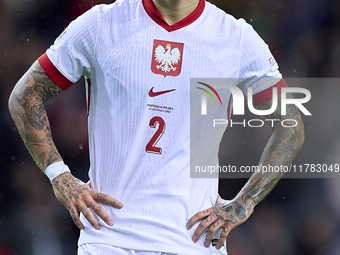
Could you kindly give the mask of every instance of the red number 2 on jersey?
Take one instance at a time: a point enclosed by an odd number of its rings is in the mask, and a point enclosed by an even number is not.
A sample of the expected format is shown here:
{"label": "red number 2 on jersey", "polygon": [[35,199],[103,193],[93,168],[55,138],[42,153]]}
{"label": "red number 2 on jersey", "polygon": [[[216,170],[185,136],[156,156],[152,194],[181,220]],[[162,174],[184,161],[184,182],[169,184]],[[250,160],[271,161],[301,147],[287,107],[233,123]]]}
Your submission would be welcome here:
{"label": "red number 2 on jersey", "polygon": [[165,122],[161,117],[157,116],[151,119],[149,125],[152,128],[156,128],[157,123],[158,124],[158,128],[156,132],[150,140],[146,146],[146,152],[149,153],[159,154],[159,156],[162,152],[162,149],[159,147],[154,147],[162,136],[165,130]]}

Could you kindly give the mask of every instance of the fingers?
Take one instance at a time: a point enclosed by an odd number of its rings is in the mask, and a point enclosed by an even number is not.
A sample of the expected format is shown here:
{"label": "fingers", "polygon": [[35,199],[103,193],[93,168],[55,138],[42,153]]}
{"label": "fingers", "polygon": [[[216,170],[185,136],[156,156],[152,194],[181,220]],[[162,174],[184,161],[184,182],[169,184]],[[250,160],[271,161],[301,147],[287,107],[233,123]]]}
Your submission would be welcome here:
{"label": "fingers", "polygon": [[94,217],[92,213],[86,205],[85,204],[80,207],[80,210],[91,225],[97,230],[99,230],[101,227],[97,220]]}
{"label": "fingers", "polygon": [[[214,224],[217,219],[218,219],[216,215],[214,214],[210,214],[207,218],[200,223],[194,233],[192,238],[193,242],[197,242],[197,241],[202,234],[205,230],[206,229],[207,229],[213,224]],[[209,240],[209,244],[214,234],[214,232]],[[209,228],[208,232],[211,230]],[[216,231],[218,229],[217,227]]]}
{"label": "fingers", "polygon": [[104,221],[107,225],[112,226],[114,225],[113,220],[111,218],[102,207],[98,203],[93,200],[89,203],[91,209]]}
{"label": "fingers", "polygon": [[82,204],[76,211],[75,208],[68,209],[74,222],[76,226],[80,229],[85,229],[84,225],[82,223],[79,218],[78,211],[80,211],[91,225],[97,230],[98,230],[102,227],[100,225],[89,208],[92,208],[93,211],[106,222],[107,225],[112,226],[114,224],[111,218],[110,217],[100,205],[94,201],[92,201],[91,203],[90,201],[90,206],[85,205],[87,204]]}
{"label": "fingers", "polygon": [[186,226],[188,230],[191,229],[194,224],[199,221],[207,217],[211,214],[212,210],[211,208],[209,209],[207,209],[203,211],[201,211],[197,213],[189,219]]}
{"label": "fingers", "polygon": [[74,208],[69,208],[69,211],[72,219],[75,224],[79,229],[84,230],[85,228],[85,227],[80,220],[79,217],[77,210]]}
{"label": "fingers", "polygon": [[231,229],[230,228],[229,226],[225,226],[216,245],[216,249],[219,250],[223,245],[226,239],[229,234]]}
{"label": "fingers", "polygon": [[226,226],[226,223],[220,220],[213,212],[212,208],[196,213],[195,215],[190,218],[187,224],[187,229],[189,229],[198,221],[202,220],[203,221],[199,224],[192,237],[193,242],[197,242],[199,238],[206,229],[208,229],[205,241],[204,243],[205,247],[209,247],[211,243],[211,241],[218,229],[222,228],[225,230],[223,230],[217,243],[216,249],[220,249],[223,245],[224,242],[230,231],[229,226]]}
{"label": "fingers", "polygon": [[123,203],[116,199],[106,194],[101,193],[92,191],[96,193],[92,196],[94,197],[96,201],[113,206],[114,207],[120,209],[123,207]]}
{"label": "fingers", "polygon": [[[107,225],[112,226],[113,222],[109,215],[105,211],[98,203],[104,203],[112,206],[119,209],[123,207],[122,203],[116,199],[106,194],[103,194],[95,191],[90,188],[91,183],[89,182],[86,184],[80,180],[76,178],[70,173],[65,173],[65,174],[57,176],[52,183],[53,190],[55,194],[57,199],[68,209],[74,222],[78,228],[83,229],[85,228],[79,219],[78,211],[82,212],[85,217],[92,226],[96,229],[100,229],[100,225],[94,216],[93,213],[97,214]],[[93,211],[89,210],[90,207]]]}
{"label": "fingers", "polygon": [[[81,221],[80,221],[78,212],[82,212],[84,216],[93,227],[97,230],[98,230],[102,227],[100,225],[89,208],[91,208],[95,214],[96,214],[108,225],[113,227],[114,223],[110,216],[109,216],[100,204],[95,201],[95,197],[89,196],[83,196],[82,202],[78,205],[72,206],[69,207],[69,211],[74,222],[77,227],[82,230],[85,229],[85,228]],[[100,194],[100,195],[98,200],[105,201],[109,201],[113,204],[114,202],[116,206],[118,200],[114,199],[108,195],[97,193]]]}
{"label": "fingers", "polygon": [[218,229],[221,228],[221,227],[223,223],[219,220],[218,220],[214,222],[209,228],[207,232],[206,238],[204,243],[205,247],[209,247],[212,239],[213,239],[214,236]]}
{"label": "fingers", "polygon": [[122,208],[123,204],[121,202],[114,198],[106,194],[101,193],[91,190],[90,195],[91,196],[83,196],[83,202],[84,202],[78,209],[78,211],[82,212],[85,217],[92,226],[97,230],[98,230],[102,227],[100,225],[89,208],[91,208],[95,214],[99,216],[108,226],[113,226],[114,224],[113,220],[111,218],[103,208],[98,202],[108,204],[116,208]]}
{"label": "fingers", "polygon": [[197,242],[198,239],[206,229],[208,229],[204,243],[204,247],[209,247],[214,236],[218,230],[222,228],[223,230],[216,245],[216,250],[220,249],[223,245],[231,229],[226,223],[220,220],[212,215],[209,215],[205,220],[200,223],[195,232],[192,238],[193,242]]}
{"label": "fingers", "polygon": [[[78,210],[83,213],[83,214],[90,224],[97,230],[98,230],[102,227],[100,225],[89,208],[91,208],[95,214],[99,216],[107,225],[112,226],[114,225],[113,221],[100,204],[95,201],[93,197],[89,196],[83,196],[84,204],[82,204]],[[101,195],[102,200],[104,196],[104,201],[108,199],[109,199],[111,202],[113,198],[108,195],[107,195],[99,193],[96,194],[101,194]]]}

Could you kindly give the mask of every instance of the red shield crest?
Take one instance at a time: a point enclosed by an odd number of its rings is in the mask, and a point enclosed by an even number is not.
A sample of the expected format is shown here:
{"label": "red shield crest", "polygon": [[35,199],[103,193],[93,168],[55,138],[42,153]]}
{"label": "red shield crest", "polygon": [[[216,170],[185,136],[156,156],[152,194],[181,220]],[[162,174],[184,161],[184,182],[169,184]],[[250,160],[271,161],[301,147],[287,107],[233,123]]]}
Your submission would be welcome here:
{"label": "red shield crest", "polygon": [[183,48],[184,44],[182,43],[173,42],[157,40],[154,40],[153,51],[152,58],[151,69],[153,73],[163,75],[164,77],[169,76],[178,76],[181,72],[182,61],[183,53]]}

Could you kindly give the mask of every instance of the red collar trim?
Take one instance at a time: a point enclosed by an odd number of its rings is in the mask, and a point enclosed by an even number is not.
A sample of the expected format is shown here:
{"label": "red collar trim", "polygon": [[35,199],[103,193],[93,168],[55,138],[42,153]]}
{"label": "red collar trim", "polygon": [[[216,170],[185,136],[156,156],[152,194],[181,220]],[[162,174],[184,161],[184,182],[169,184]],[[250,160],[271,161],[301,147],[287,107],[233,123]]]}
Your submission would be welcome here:
{"label": "red collar trim", "polygon": [[195,10],[188,16],[180,21],[170,26],[166,22],[163,18],[162,16],[157,9],[152,0],[142,0],[143,5],[145,10],[147,13],[157,24],[161,26],[169,32],[171,32],[179,29],[189,25],[199,18],[202,13],[203,13],[205,6],[205,0],[200,0],[199,4]]}

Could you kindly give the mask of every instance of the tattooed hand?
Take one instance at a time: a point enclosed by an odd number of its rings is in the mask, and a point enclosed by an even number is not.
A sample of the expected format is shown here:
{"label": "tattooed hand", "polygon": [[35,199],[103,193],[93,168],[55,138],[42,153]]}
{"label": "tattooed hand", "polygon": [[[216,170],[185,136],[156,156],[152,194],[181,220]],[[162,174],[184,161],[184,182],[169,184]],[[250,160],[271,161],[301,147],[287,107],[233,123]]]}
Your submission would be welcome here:
{"label": "tattooed hand", "polygon": [[105,221],[108,226],[113,226],[113,221],[110,217],[105,211],[99,203],[107,204],[119,209],[123,207],[122,203],[116,199],[108,195],[97,192],[91,189],[89,183],[86,184],[80,180],[76,178],[69,172],[60,175],[55,178],[52,182],[52,186],[56,197],[67,209],[69,211],[74,222],[78,228],[83,229],[85,228],[79,218],[78,211],[82,212],[85,217],[89,222],[95,229],[99,230],[101,226],[100,225],[89,208],[101,218]]}
{"label": "tattooed hand", "polygon": [[211,242],[211,241],[218,229],[222,228],[223,230],[218,241],[216,245],[216,250],[220,249],[223,245],[228,235],[233,228],[241,224],[247,220],[250,216],[253,210],[253,206],[251,205],[246,206],[241,202],[237,200],[228,201],[228,200],[219,199],[219,201],[212,207],[206,210],[197,213],[189,219],[187,225],[187,229],[189,229],[197,222],[201,220],[202,221],[197,228],[192,238],[195,243],[206,229],[208,230],[204,244],[208,248]]}

